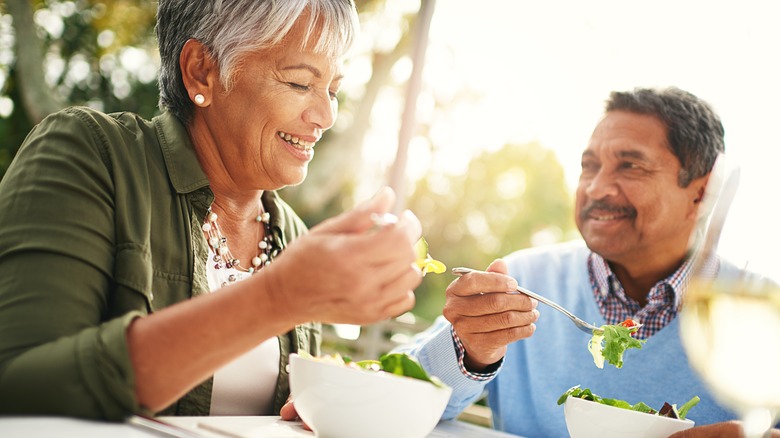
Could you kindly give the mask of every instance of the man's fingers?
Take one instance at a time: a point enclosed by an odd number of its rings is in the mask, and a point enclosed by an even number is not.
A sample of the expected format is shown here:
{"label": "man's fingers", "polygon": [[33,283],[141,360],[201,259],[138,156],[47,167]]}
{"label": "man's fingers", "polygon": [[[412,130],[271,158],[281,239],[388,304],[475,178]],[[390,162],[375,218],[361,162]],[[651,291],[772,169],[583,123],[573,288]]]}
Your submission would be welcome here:
{"label": "man's fingers", "polygon": [[498,349],[516,341],[528,338],[534,333],[536,328],[535,323],[530,325],[519,327],[512,327],[485,333],[472,333],[466,336],[462,336],[460,331],[456,330],[462,340],[466,338],[469,345],[483,349]]}
{"label": "man's fingers", "polygon": [[476,334],[488,334],[503,330],[509,330],[517,328],[522,328],[533,324],[538,320],[539,314],[538,310],[534,309],[530,311],[508,311],[489,315],[474,317],[462,316],[455,321],[457,332],[462,332]]}
{"label": "man's fingers", "polygon": [[506,275],[508,274],[508,268],[506,262],[502,259],[496,259],[490,264],[486,270],[487,272],[491,272],[498,273]]}
{"label": "man's fingers", "polygon": [[447,296],[471,296],[494,292],[506,292],[515,291],[517,287],[517,283],[515,279],[506,275],[498,273],[490,272],[475,271],[464,275],[454,281],[447,289]]}
{"label": "man's fingers", "polygon": [[492,292],[479,295],[463,296],[448,296],[445,306],[445,311],[453,315],[459,315],[473,317],[478,317],[512,311],[528,312],[537,307],[538,302],[531,298],[521,294],[510,294],[498,292]]}

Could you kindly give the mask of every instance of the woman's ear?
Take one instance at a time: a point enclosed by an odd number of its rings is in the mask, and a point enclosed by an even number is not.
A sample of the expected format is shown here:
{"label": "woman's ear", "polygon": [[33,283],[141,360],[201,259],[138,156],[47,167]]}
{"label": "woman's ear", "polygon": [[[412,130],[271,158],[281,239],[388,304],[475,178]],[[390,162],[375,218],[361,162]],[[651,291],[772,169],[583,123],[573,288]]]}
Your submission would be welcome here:
{"label": "woman's ear", "polygon": [[209,51],[202,43],[195,39],[189,39],[185,43],[181,51],[179,60],[183,83],[188,92],[190,98],[197,106],[204,107],[209,105],[214,92],[214,88],[219,78],[217,64],[214,60]]}

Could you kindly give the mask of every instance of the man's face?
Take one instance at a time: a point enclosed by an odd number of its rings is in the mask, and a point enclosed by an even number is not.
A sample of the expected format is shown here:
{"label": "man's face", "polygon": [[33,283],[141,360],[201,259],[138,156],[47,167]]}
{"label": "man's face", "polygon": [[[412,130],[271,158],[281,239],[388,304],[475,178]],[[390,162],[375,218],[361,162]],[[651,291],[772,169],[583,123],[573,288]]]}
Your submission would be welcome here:
{"label": "man's face", "polygon": [[624,265],[664,263],[681,260],[687,250],[688,241],[696,220],[696,213],[706,177],[695,180],[686,188],[678,186],[678,174],[682,166],[667,144],[665,124],[653,116],[623,111],[612,111],[607,113],[594,130],[589,143],[582,156],[582,170],[577,190],[575,214],[576,224],[589,248],[609,261]]}

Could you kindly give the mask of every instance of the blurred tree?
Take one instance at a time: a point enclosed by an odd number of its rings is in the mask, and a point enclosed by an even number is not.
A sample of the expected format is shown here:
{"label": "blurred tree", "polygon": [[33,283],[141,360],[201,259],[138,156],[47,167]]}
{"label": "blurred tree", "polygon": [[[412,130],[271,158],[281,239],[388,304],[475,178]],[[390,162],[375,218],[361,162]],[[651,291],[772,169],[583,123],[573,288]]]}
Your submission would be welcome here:
{"label": "blurred tree", "polygon": [[[158,113],[156,79],[159,62],[154,33],[156,3],[140,0],[6,0],[5,12],[0,6],[0,32],[0,97],[9,109],[4,112],[0,100],[0,138],[4,139],[0,149],[0,178],[4,173],[13,156],[32,126],[48,114],[68,105],[87,105],[107,112],[132,111],[148,118]],[[344,121],[327,133],[317,148],[317,159],[312,163],[306,185],[286,189],[284,194],[307,224],[313,225],[351,206],[355,180],[360,170],[362,147],[366,133],[370,128],[371,111],[382,89],[388,85],[395,86],[389,80],[390,71],[398,60],[410,54],[409,29],[415,18],[414,4],[405,8],[388,8],[385,0],[357,0],[356,5],[362,21],[391,21],[393,32],[386,31],[387,27],[373,26],[374,32],[364,32],[354,55],[370,61],[370,74],[361,86],[341,96],[340,119]]]}
{"label": "blurred tree", "polygon": [[17,59],[15,71],[20,73],[14,76],[17,78],[20,99],[28,116],[36,122],[42,120],[47,114],[56,111],[64,106],[60,99],[52,91],[44,78],[44,72],[41,67],[44,59],[44,51],[43,42],[37,33],[34,23],[32,5],[29,1],[17,0],[8,0],[8,7],[14,19],[16,33],[15,38]]}
{"label": "blurred tree", "polygon": [[0,16],[0,98],[7,102],[4,108],[0,100],[0,134],[4,140],[0,157],[0,175],[4,174],[14,154],[31,128],[48,114],[68,105],[86,105],[108,112],[128,110],[151,118],[157,111],[157,51],[153,31],[156,7],[155,3],[142,0],[121,0],[109,1],[87,0],[64,1],[58,0],[6,0],[7,15]]}
{"label": "blurred tree", "polygon": [[[573,203],[565,182],[563,170],[554,153],[535,143],[521,145],[510,144],[497,151],[484,153],[470,162],[467,173],[459,175],[431,174],[419,181],[407,205],[421,219],[432,257],[442,261],[450,268],[457,266],[485,269],[493,260],[523,248],[578,238],[573,219]],[[426,276],[421,287],[416,290],[417,304],[413,313],[429,321],[441,313],[446,286],[454,279],[448,274]]]}
{"label": "blurred tree", "polygon": [[[33,125],[46,115],[66,105],[87,105],[107,112],[130,111],[149,118],[158,113],[156,80],[159,62],[154,31],[156,3],[143,0],[5,0],[0,4],[0,178]],[[433,256],[449,264],[484,268],[493,258],[533,243],[533,236],[565,238],[572,229],[570,204],[562,172],[553,154],[537,145],[513,146],[476,158],[464,175],[452,176],[430,171],[418,184],[407,204],[422,220]],[[372,113],[383,95],[401,97],[408,77],[398,73],[408,67],[414,25],[420,1],[356,0],[362,27],[361,36],[346,66],[360,77],[340,94],[340,111],[337,123],[317,146],[317,157],[311,164],[306,183],[283,190],[283,195],[310,226],[353,206],[360,177],[366,173],[363,147],[373,123],[388,123]],[[438,120],[446,119],[445,114],[477,98],[476,93],[452,75],[443,84],[455,91],[436,90],[436,77],[427,81],[434,89],[425,100],[436,108],[420,115],[419,138],[428,139]],[[444,289],[451,279],[450,275],[428,275],[418,292],[418,309],[428,320],[440,312]],[[429,139],[426,144],[433,151],[443,140]],[[449,56],[439,52],[438,65]]]}

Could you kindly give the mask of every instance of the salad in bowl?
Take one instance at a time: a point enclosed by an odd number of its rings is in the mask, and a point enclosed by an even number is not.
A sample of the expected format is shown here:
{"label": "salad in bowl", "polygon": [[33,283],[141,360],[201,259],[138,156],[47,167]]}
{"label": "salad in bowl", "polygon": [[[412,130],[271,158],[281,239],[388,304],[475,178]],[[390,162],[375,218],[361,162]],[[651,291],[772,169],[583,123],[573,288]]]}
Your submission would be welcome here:
{"label": "salad in bowl", "polygon": [[304,354],[293,354],[290,358],[290,387],[296,410],[303,421],[321,438],[337,437],[342,438],[423,438],[433,430],[440,419],[449,400],[452,390],[434,376],[429,376],[414,358],[406,354],[387,354],[376,360],[354,362],[337,354],[317,358]]}

